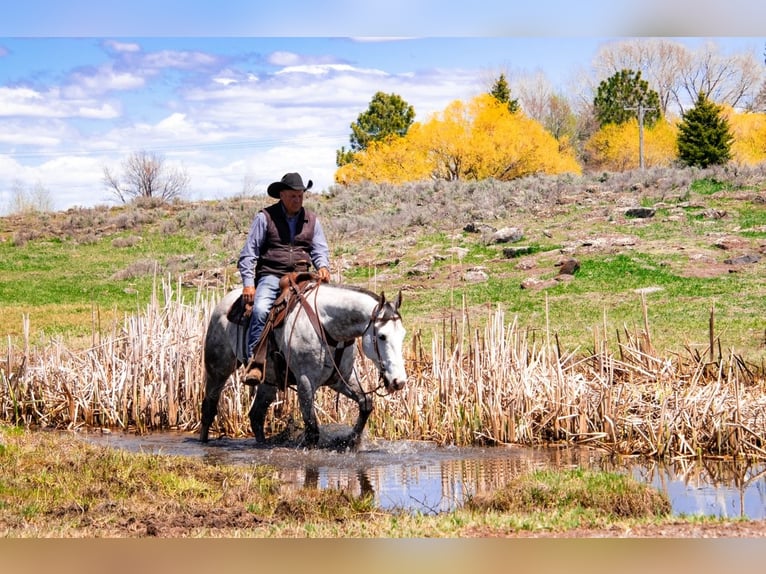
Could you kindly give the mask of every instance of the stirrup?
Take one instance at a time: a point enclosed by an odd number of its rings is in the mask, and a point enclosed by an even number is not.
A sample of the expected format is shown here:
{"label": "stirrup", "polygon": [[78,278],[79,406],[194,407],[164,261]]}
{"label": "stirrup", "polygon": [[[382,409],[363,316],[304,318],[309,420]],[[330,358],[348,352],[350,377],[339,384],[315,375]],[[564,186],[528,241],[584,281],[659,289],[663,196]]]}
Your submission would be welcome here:
{"label": "stirrup", "polygon": [[250,386],[254,386],[262,382],[264,378],[264,365],[258,364],[252,357],[245,368],[244,379],[244,384]]}

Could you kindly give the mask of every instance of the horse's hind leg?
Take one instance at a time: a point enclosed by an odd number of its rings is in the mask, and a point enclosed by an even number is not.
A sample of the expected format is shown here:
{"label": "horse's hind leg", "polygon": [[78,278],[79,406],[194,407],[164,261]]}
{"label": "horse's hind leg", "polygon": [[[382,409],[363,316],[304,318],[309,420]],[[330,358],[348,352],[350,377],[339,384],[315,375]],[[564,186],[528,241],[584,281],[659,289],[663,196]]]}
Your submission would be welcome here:
{"label": "horse's hind leg", "polygon": [[275,399],[277,392],[277,386],[268,382],[264,382],[258,385],[255,398],[249,412],[249,417],[252,429],[257,443],[261,443],[265,442],[265,434],[264,432],[265,420],[268,409]]}
{"label": "horse's hind leg", "polygon": [[226,382],[237,366],[237,360],[234,354],[230,352],[220,354],[223,347],[222,343],[216,344],[207,337],[204,354],[205,372],[205,395],[201,408],[200,442],[208,442],[210,428],[217,414],[219,398]]}
{"label": "horse's hind leg", "polygon": [[217,414],[218,404],[223,387],[227,378],[220,379],[220,377],[206,373],[205,396],[202,403],[201,410],[200,442],[208,442],[210,428]]}

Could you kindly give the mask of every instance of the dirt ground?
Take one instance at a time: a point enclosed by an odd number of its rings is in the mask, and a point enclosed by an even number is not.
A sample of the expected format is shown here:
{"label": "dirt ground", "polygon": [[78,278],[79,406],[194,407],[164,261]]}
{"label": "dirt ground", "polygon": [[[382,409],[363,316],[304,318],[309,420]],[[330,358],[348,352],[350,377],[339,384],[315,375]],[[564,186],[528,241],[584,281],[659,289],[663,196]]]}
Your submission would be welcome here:
{"label": "dirt ground", "polygon": [[734,522],[697,524],[682,523],[680,522],[661,525],[648,525],[629,528],[618,526],[602,529],[579,528],[563,532],[525,531],[518,531],[503,533],[487,530],[478,530],[464,533],[462,537],[489,538],[594,538],[661,538],[666,539],[715,538],[759,538],[766,537],[766,521],[738,521]]}

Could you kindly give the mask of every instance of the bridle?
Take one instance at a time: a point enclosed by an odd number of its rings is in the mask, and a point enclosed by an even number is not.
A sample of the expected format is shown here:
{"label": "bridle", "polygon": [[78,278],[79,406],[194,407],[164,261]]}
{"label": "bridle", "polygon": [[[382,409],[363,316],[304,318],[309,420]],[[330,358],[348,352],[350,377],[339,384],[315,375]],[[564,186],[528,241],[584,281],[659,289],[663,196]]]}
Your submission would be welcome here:
{"label": "bridle", "polygon": [[[333,358],[333,367],[340,380],[348,386],[348,382],[341,372],[339,366],[343,354],[348,347],[353,344],[356,338],[346,341],[337,341],[328,334],[315,312],[308,303],[303,292],[296,290],[297,296],[301,304],[317,334],[329,351],[334,349]],[[377,317],[383,308],[379,299],[370,315],[369,319],[359,338],[363,338],[368,331],[372,328],[373,347],[379,374],[379,384],[370,391],[362,391],[365,395],[374,394],[381,396],[386,396],[378,392],[380,388],[386,388],[383,370],[383,360],[378,343],[378,323],[383,324],[392,320],[402,319],[397,311],[390,316]],[[310,289],[314,291],[314,305],[316,308],[316,301],[318,290],[314,284]],[[298,319],[296,314],[294,321]]]}
{"label": "bridle", "polygon": [[384,324],[390,321],[400,320],[400,316],[398,312],[389,317],[378,317],[382,307],[380,301],[375,306],[372,311],[367,325],[363,331],[361,337],[363,337],[368,330],[372,329],[373,350],[374,350],[379,373],[379,385],[367,394],[375,393],[379,396],[384,396],[377,392],[381,387],[385,388],[385,377],[383,373],[383,359],[381,355],[378,343],[378,324]]}

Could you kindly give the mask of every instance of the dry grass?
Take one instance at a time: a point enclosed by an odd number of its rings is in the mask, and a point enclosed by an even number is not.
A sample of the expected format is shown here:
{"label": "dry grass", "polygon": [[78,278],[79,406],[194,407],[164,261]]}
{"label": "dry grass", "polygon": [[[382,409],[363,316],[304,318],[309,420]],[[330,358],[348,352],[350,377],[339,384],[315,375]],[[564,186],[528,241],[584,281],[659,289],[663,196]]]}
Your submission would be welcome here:
{"label": "dry grass", "polygon": [[[545,337],[533,337],[500,309],[488,315],[485,328],[475,329],[465,313],[429,336],[430,348],[423,348],[423,338],[415,325],[407,325],[413,334],[408,354],[410,380],[406,389],[392,396],[378,397],[368,428],[372,437],[426,439],[442,444],[507,443],[531,445],[555,442],[593,445],[619,453],[658,457],[721,457],[766,458],[766,399],[764,374],[732,353],[724,355],[715,347],[715,335],[711,330],[709,352],[662,356],[653,347],[647,318],[642,330],[618,334],[617,353],[609,350],[614,345],[598,327],[594,327],[594,352],[582,355],[559,348],[555,335],[544,329]],[[202,342],[206,323],[217,295],[200,292],[192,303],[188,303],[165,281],[143,313],[125,317],[121,327],[109,335],[93,334],[92,346],[73,352],[56,340],[42,346],[10,347],[0,369],[0,419],[24,426],[70,428],[81,426],[128,428],[141,432],[159,429],[197,430],[203,393]],[[216,430],[234,436],[249,434],[249,392],[234,375],[222,394]],[[318,394],[318,410],[321,423],[348,422],[357,406],[325,389]],[[266,432],[281,432],[291,417],[299,418],[295,392],[282,393]],[[376,372],[366,359],[360,359],[358,366],[365,388],[374,388]]]}

